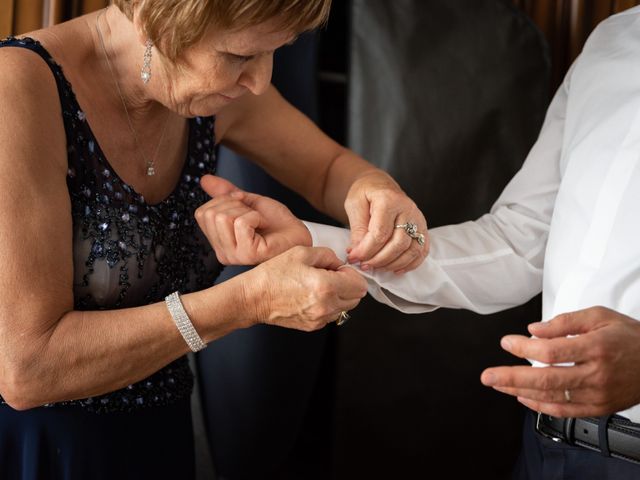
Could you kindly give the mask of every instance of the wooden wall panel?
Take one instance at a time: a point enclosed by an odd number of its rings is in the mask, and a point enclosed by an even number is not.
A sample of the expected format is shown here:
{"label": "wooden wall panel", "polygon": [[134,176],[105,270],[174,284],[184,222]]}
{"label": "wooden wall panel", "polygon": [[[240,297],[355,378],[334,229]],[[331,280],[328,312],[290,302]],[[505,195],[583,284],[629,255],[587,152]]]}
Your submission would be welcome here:
{"label": "wooden wall panel", "polygon": [[109,4],[109,0],[0,0],[0,39],[11,34],[16,35],[39,29],[53,24],[62,22],[83,14],[103,8]]}
{"label": "wooden wall panel", "polygon": [[511,0],[515,5],[525,11],[537,25],[543,33],[548,41],[552,58],[552,83],[553,91],[560,84],[568,68],[580,52],[588,36],[597,24],[609,16],[640,4],[640,0]]}
{"label": "wooden wall panel", "polygon": [[13,24],[14,10],[14,0],[0,0],[0,38],[4,37],[11,33]]}

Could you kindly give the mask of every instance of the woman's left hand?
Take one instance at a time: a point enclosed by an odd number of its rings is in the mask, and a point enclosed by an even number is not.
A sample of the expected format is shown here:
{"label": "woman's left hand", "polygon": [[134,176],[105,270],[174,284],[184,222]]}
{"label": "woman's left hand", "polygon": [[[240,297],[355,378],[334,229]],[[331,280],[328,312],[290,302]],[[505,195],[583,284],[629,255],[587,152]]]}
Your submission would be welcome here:
{"label": "woman's left hand", "polygon": [[[351,235],[351,246],[348,252],[348,259],[350,263],[360,262],[362,270],[374,268],[403,273],[417,268],[425,259],[429,250],[429,243],[426,219],[416,205],[389,176],[381,172],[373,172],[360,177],[353,183],[348,191],[344,206],[350,223]],[[417,232],[412,237],[409,232],[399,225],[415,224]],[[422,234],[423,243],[417,240]]]}
{"label": "woman's left hand", "polygon": [[276,256],[294,246],[311,246],[311,235],[305,226],[286,206],[268,197],[242,191],[226,180],[210,175],[204,175],[201,180],[201,187],[213,198],[196,210],[195,217],[200,227],[212,246],[219,261],[226,265],[256,265]]}

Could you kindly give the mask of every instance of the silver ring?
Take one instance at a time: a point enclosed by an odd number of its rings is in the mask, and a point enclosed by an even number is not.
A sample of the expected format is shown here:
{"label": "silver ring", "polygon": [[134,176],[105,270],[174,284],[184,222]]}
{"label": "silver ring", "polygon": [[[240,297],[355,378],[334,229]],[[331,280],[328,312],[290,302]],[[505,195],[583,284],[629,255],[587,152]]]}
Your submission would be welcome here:
{"label": "silver ring", "polygon": [[571,397],[571,393],[569,389],[565,389],[564,392],[564,396],[567,403],[571,403],[572,401]]}
{"label": "silver ring", "polygon": [[418,232],[418,225],[412,222],[407,222],[407,223],[395,225],[395,228],[400,228],[404,230],[411,238],[416,240],[421,247],[425,244],[425,238],[424,234]]}
{"label": "silver ring", "polygon": [[350,318],[350,316],[347,311],[341,311],[339,316],[337,320],[336,321],[336,325],[339,326],[340,326],[347,322]]}

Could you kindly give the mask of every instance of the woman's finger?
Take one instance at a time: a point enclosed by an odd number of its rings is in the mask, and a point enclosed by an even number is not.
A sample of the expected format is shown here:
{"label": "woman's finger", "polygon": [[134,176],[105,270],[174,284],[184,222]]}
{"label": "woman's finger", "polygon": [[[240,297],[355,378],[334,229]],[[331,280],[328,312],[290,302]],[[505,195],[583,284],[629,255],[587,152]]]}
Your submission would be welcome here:
{"label": "woman's finger", "polygon": [[[364,196],[358,196],[357,198],[349,199],[345,204],[345,208],[349,219],[350,231],[350,247],[351,251],[358,248],[363,239],[366,235],[369,229],[369,224],[371,219],[370,214],[370,205],[368,199]],[[359,259],[350,256],[349,261],[353,263]]]}
{"label": "woman's finger", "polygon": [[218,259],[218,260],[224,264],[228,264],[222,248],[222,245],[217,233],[217,229],[215,226],[215,216],[216,214],[214,210],[201,207],[196,212],[196,220],[202,231],[213,248]]}
{"label": "woman's finger", "polygon": [[220,177],[212,175],[203,175],[200,181],[200,185],[203,190],[210,196],[214,198],[221,195],[227,195],[235,191],[239,191],[240,189],[232,183]]}
{"label": "woman's finger", "polygon": [[261,223],[261,217],[259,213],[254,210],[250,210],[235,219],[234,225],[234,229],[238,253],[243,255],[251,263],[256,263],[261,260],[258,254],[264,240],[262,236],[255,234]]}
{"label": "woman's finger", "polygon": [[424,251],[419,253],[409,264],[401,268],[393,268],[394,273],[399,275],[414,270],[418,267],[424,262],[426,257],[428,253],[428,244]]}
{"label": "woman's finger", "polygon": [[362,264],[377,269],[394,270],[399,269],[407,265],[414,260],[415,256],[418,252],[414,249],[412,243],[414,242],[405,232],[400,229],[395,229],[390,239],[383,248],[370,259]]}
{"label": "woman's finger", "polygon": [[355,270],[350,268],[342,268],[332,272],[327,272],[334,277],[334,285],[336,285],[336,290],[339,294],[339,297],[347,301],[357,300],[357,302],[367,294],[367,283],[365,278]]}
{"label": "woman's finger", "polygon": [[235,252],[237,245],[235,229],[235,222],[237,218],[251,211],[251,210],[244,206],[239,208],[231,208],[223,212],[217,212],[215,216],[215,226],[217,230],[217,234],[221,244],[220,246],[227,252]]}

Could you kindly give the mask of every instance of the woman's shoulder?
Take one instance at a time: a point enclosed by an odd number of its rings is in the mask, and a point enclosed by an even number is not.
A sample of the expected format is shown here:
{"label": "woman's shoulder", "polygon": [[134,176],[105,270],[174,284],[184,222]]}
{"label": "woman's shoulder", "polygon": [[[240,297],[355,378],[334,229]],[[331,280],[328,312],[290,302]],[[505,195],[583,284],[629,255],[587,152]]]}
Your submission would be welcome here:
{"label": "woman's shoulder", "polygon": [[86,22],[81,18],[50,27],[30,32],[14,37],[10,37],[1,43],[0,54],[0,82],[9,84],[14,88],[28,88],[36,84],[55,84],[55,69],[61,70],[60,63],[75,65],[81,63],[73,59],[81,56],[88,42],[83,34],[83,26]]}
{"label": "woman's shoulder", "polygon": [[34,52],[24,48],[4,47],[0,49],[0,106],[3,128],[11,129],[17,128],[36,131],[44,125],[54,123],[57,116],[61,121],[60,110],[60,103],[57,85],[52,71],[44,59]]}
{"label": "woman's shoulder", "polygon": [[54,75],[45,55],[45,51],[38,47],[39,43],[32,37],[28,36],[20,36],[22,37],[5,39],[0,50],[0,105],[12,102],[12,98],[27,94],[45,98],[51,93],[56,91],[56,87]]}
{"label": "woman's shoulder", "polygon": [[38,53],[32,47],[38,43],[33,37],[27,36],[21,36],[17,37],[7,37],[0,42],[0,78],[10,79],[12,76],[24,80],[31,75],[37,75],[49,69],[42,69],[46,64]]}
{"label": "woman's shoulder", "polygon": [[[0,50],[0,136],[5,144],[0,149],[0,157],[4,157],[7,152],[11,153],[11,161],[21,160],[13,157],[23,155],[19,152],[35,149],[34,151],[45,152],[48,146],[60,145],[64,146],[64,131],[61,113],[61,103],[54,72],[44,56],[30,46],[17,43],[21,41],[27,43],[35,41],[22,36],[17,41],[3,42],[3,46]],[[33,156],[26,156],[23,160],[29,164]],[[8,159],[0,158],[0,164]]]}

